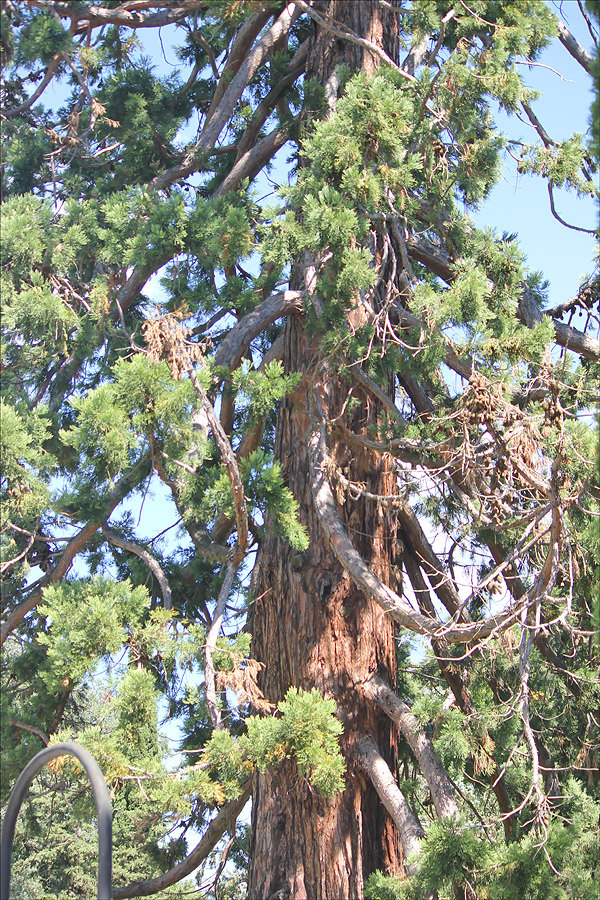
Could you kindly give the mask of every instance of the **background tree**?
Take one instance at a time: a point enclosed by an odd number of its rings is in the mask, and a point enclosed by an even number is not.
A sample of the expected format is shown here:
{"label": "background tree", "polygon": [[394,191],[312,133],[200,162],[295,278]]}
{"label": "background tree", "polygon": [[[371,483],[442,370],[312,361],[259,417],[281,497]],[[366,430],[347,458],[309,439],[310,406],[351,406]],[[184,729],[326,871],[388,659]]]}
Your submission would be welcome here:
{"label": "background tree", "polygon": [[[180,893],[182,880],[202,866],[217,898],[247,888],[249,898],[596,898],[598,890],[597,644],[593,641],[598,552],[596,446],[591,417],[599,371],[598,274],[590,274],[575,296],[547,310],[544,276],[528,270],[516,236],[477,228],[471,218],[499,179],[506,154],[547,183],[550,213],[570,228],[557,207],[560,187],[588,196],[596,193],[597,146],[584,134],[556,143],[538,118],[522,72],[555,37],[590,75],[597,64],[580,42],[598,36],[596,11],[578,3],[580,40],[545,2],[355,0],[74,3],[11,0],[2,6],[3,111],[2,356],[3,790],[43,742],[75,738],[95,752],[111,785],[118,842],[115,898]],[[74,768],[59,764],[40,780],[22,823],[15,861],[16,891],[66,898],[89,896],[93,875],[93,820]],[[266,206],[259,192],[276,152],[289,143],[294,177]],[[170,76],[160,75],[145,49],[156,34],[180,60]],[[497,114],[524,117],[535,129],[535,144],[503,137]],[[77,857],[46,846],[50,830],[65,842],[76,831]],[[180,723],[175,760],[165,751],[165,723]],[[250,844],[235,822],[252,795]],[[242,870],[226,868],[229,853]]]}

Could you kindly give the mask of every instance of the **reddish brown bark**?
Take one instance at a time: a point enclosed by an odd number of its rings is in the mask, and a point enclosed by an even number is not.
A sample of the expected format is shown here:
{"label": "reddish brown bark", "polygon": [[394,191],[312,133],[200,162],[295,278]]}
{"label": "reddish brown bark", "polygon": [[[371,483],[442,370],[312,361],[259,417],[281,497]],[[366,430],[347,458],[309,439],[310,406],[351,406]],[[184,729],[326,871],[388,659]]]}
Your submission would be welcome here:
{"label": "reddish brown bark", "polygon": [[[327,801],[298,776],[292,761],[255,779],[248,896],[254,900],[276,897],[317,900],[354,900],[363,896],[365,877],[376,869],[401,872],[402,851],[395,826],[357,760],[353,745],[364,735],[372,736],[392,773],[397,769],[397,728],[379,708],[368,702],[356,687],[376,671],[392,685],[396,683],[394,626],[378,606],[355,587],[329,549],[312,500],[307,442],[311,432],[311,398],[316,382],[320,382],[319,398],[328,420],[338,416],[348,395],[348,383],[337,377],[320,375],[318,338],[307,339],[303,317],[290,317],[286,324],[284,363],[287,372],[302,372],[304,377],[295,391],[280,406],[275,453],[281,463],[286,483],[299,503],[311,544],[299,560],[293,549],[267,529],[257,582],[253,629],[253,656],[265,664],[259,683],[268,701],[279,702],[290,686],[318,689],[325,697],[335,698],[344,730],[340,743],[347,761],[346,786],[343,793]],[[338,508],[358,552],[385,583],[394,586],[395,526],[383,505],[367,498],[338,497]],[[314,8],[381,46],[392,56],[395,21],[393,13],[385,24],[376,1],[325,0]],[[343,449],[330,442],[329,453],[349,480],[362,483],[369,492],[389,495],[397,489],[394,461],[366,450]],[[307,75],[325,84],[340,62],[370,71],[376,63],[371,54],[316,27],[309,45]],[[373,398],[358,392],[361,404],[347,423],[355,433],[366,434],[367,426],[376,424],[378,408]],[[300,267],[293,287],[304,288],[304,270]]]}

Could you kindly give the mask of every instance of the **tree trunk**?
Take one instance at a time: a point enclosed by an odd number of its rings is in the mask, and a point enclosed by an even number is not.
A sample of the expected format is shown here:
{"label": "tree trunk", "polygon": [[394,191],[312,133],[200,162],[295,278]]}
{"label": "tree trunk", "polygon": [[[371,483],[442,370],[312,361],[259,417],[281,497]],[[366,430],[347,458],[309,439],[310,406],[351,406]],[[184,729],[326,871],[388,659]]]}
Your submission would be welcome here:
{"label": "tree trunk", "polygon": [[[259,683],[267,699],[277,703],[291,686],[318,690],[326,697],[335,699],[344,729],[340,744],[347,763],[345,791],[327,801],[294,772],[294,762],[286,762],[280,769],[257,776],[254,791],[248,895],[253,900],[281,897],[316,900],[357,900],[363,896],[364,878],[376,869],[401,873],[403,851],[394,825],[354,752],[356,743],[365,734],[375,737],[378,750],[393,774],[397,768],[397,727],[379,707],[368,702],[357,686],[375,673],[395,685],[396,656],[393,624],[373,601],[356,589],[329,549],[311,495],[308,451],[314,390],[327,420],[339,415],[348,396],[349,383],[327,372],[326,361],[319,357],[318,338],[306,336],[303,317],[289,317],[286,324],[284,359],[286,372],[302,372],[304,377],[294,392],[280,405],[275,452],[290,490],[298,501],[311,544],[300,560],[292,549],[267,529],[256,586],[252,656],[265,664]],[[393,587],[396,529],[384,506],[371,499],[338,495],[338,507],[355,547],[383,581]],[[380,9],[376,0],[327,0],[314,6],[321,15],[329,16],[396,56],[394,13]],[[317,76],[331,105],[335,102],[335,68],[342,63],[370,71],[376,62],[369,51],[339,39],[316,26],[309,49],[306,79]],[[394,460],[366,451],[349,451],[330,444],[329,453],[350,481],[359,482],[371,493],[388,495],[397,491]],[[359,407],[346,421],[353,431],[364,434],[378,420],[378,401],[358,390]],[[292,287],[307,288],[311,271],[305,264],[294,273]]]}

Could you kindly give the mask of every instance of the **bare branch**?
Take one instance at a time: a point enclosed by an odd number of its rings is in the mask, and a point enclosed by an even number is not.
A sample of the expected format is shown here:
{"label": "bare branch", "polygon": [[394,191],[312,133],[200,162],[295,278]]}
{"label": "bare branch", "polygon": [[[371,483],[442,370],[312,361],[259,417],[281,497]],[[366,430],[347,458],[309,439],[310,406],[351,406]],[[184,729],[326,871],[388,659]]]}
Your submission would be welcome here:
{"label": "bare branch", "polygon": [[367,736],[356,742],[355,746],[356,754],[362,767],[368,775],[378,795],[397,827],[402,845],[405,869],[409,875],[415,874],[415,864],[407,864],[407,860],[419,853],[422,839],[426,836],[424,830],[409,806],[388,765],[381,755],[373,739]]}
{"label": "bare branch", "polygon": [[7,120],[11,119],[19,115],[29,109],[42,94],[56,73],[60,63],[64,58],[64,54],[60,53],[55,55],[50,63],[43,79],[39,86],[29,98],[21,105],[13,109],[4,110],[0,116]]}
{"label": "bare branch", "polygon": [[592,70],[593,58],[585,49],[574,37],[569,30],[566,24],[560,19],[557,20],[558,35],[559,39],[571,55],[585,70],[588,74],[592,75]]}
{"label": "bare branch", "polygon": [[322,527],[336,557],[354,582],[366,595],[371,597],[395,622],[415,632],[445,641],[468,643],[499,633],[514,624],[528,602],[527,598],[500,614],[472,623],[457,625],[451,622],[447,624],[417,612],[403,599],[377,577],[354,548],[349,538],[335,506],[332,492],[325,473],[328,467],[324,427],[314,431],[309,441],[310,472],[313,497]]}
{"label": "bare branch", "polygon": [[556,210],[553,191],[553,185],[548,181],[548,190],[552,215],[564,226],[575,231],[596,235],[597,231],[594,229],[590,229],[570,224],[563,219]]}
{"label": "bare branch", "polygon": [[227,602],[240,562],[232,559],[228,564],[225,576],[217,601],[211,625],[207,635],[205,646],[205,697],[212,724],[215,729],[222,729],[221,713],[217,699],[214,663],[214,652]]}
{"label": "bare branch", "polygon": [[216,76],[219,80],[204,122],[204,128],[211,119],[233,77],[237,74],[242,64],[248,55],[253,42],[272,15],[272,11],[268,9],[263,9],[255,15],[248,18],[243,22],[236,35],[228,55],[221,76],[217,71]]}
{"label": "bare branch", "polygon": [[237,546],[235,558],[238,564],[244,556],[248,541],[248,520],[244,488],[236,458],[229,441],[215,413],[211,403],[199,382],[191,364],[188,371],[193,385],[209,423],[223,460],[231,485],[236,516],[237,534]]}
{"label": "bare branch", "polygon": [[49,737],[40,729],[34,726],[29,725],[25,723],[9,718],[8,720],[8,724],[14,727],[22,729],[32,733],[39,737],[47,747],[49,743]]}
{"label": "bare branch", "polygon": [[108,539],[113,544],[134,554],[144,561],[160,585],[165,609],[169,611],[172,607],[172,599],[170,587],[164,572],[158,561],[144,548],[140,545],[134,542],[121,537],[108,528],[107,524],[102,524],[102,532]]}
{"label": "bare branch", "polygon": [[288,128],[276,128],[267,135],[238,159],[231,170],[214,193],[214,197],[219,197],[236,188],[241,181],[247,178],[253,179],[264,166],[288,140]]}
{"label": "bare branch", "polygon": [[272,295],[253,310],[247,314],[233,327],[216,352],[214,358],[214,366],[225,366],[232,370],[238,367],[252,340],[266,327],[278,319],[288,315],[302,312],[302,292],[289,290]]}
{"label": "bare branch", "polygon": [[148,186],[148,190],[163,190],[175,181],[190,174],[199,168],[203,155],[212,149],[240,97],[259,67],[273,49],[287,34],[292,24],[301,13],[292,1],[285,6],[280,16],[247,56],[225,91],[218,105],[204,129],[198,141],[185,155],[180,163],[157,176]]}
{"label": "bare branch", "polygon": [[455,791],[437,754],[430,739],[420,727],[418,721],[410,709],[394,692],[381,677],[374,673],[369,680],[361,685],[361,689],[369,699],[378,704],[399,727],[417,760],[420,770],[430,789],[436,812],[441,819],[458,817],[459,810],[455,797]]}
{"label": "bare branch", "polygon": [[308,52],[308,43],[306,39],[298,49],[290,62],[287,74],[277,82],[257,107],[248,125],[237,143],[237,158],[240,159],[249,149],[253,144],[262,126],[275,108],[279,99],[286,89],[291,86],[305,69]]}
{"label": "bare branch", "polygon": [[205,0],[183,0],[176,6],[160,9],[165,4],[159,3],[146,4],[150,7],[159,7],[160,11],[153,13],[134,8],[139,4],[124,2],[114,9],[108,8],[97,5],[91,6],[59,0],[29,0],[29,5],[53,13],[62,19],[70,19],[74,33],[81,33],[91,28],[104,26],[110,24],[133,29],[159,27],[175,23],[202,6]]}

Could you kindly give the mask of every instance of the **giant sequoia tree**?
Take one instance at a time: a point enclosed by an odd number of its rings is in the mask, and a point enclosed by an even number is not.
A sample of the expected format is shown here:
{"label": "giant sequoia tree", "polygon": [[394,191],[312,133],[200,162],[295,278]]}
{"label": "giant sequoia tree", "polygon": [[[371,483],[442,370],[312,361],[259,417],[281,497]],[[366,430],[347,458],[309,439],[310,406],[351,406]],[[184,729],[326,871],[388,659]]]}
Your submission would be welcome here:
{"label": "giant sequoia tree", "polygon": [[[211,897],[342,899],[407,897],[592,900],[598,895],[598,644],[594,642],[598,498],[593,408],[600,367],[596,274],[555,308],[546,308],[544,274],[529,271],[516,235],[477,228],[468,214],[482,205],[508,159],[548,184],[548,215],[560,216],[558,190],[595,193],[597,148],[584,134],[557,143],[541,123],[523,74],[554,38],[590,74],[599,64],[580,43],[598,34],[595,4],[576,4],[580,40],[543,0],[289,0],[127,0],[104,3],[6,0],[2,5],[3,120],[2,209],[2,787],[7,792],[24,763],[47,741],[76,738],[96,754],[110,783],[115,809],[115,897],[180,895],[195,870]],[[14,896],[90,897],[93,892],[93,818],[76,770],[65,761],[43,776],[21,821],[15,855]],[[272,192],[267,177],[274,155],[286,146],[288,186]],[[504,138],[497,115],[527,121],[532,143]],[[252,796],[251,828],[235,823]]]}

